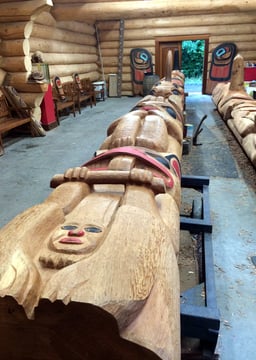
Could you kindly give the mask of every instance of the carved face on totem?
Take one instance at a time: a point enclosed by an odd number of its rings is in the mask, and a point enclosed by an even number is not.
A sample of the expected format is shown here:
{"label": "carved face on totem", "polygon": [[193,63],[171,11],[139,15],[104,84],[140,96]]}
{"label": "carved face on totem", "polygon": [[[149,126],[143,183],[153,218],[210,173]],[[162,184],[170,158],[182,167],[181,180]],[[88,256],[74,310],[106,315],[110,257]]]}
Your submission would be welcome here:
{"label": "carved face on totem", "polygon": [[44,267],[55,268],[61,268],[78,261],[94,253],[101,245],[108,233],[119,203],[120,196],[99,194],[92,193],[84,198],[68,215],[66,215],[64,223],[60,224],[51,234],[48,243],[47,249],[42,250],[39,257],[39,260]]}
{"label": "carved face on totem", "polygon": [[90,223],[86,223],[86,221],[78,221],[74,218],[73,221],[67,221],[58,228],[52,235],[50,243],[50,247],[58,252],[73,254],[82,254],[92,252],[99,245],[101,241],[104,236],[105,231],[105,227]]}

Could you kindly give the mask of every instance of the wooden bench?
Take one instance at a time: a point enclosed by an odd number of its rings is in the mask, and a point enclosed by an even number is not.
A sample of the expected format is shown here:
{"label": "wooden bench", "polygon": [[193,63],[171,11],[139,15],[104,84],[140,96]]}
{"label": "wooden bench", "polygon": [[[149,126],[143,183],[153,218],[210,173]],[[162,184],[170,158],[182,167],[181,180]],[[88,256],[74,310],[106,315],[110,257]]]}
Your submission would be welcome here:
{"label": "wooden bench", "polygon": [[8,103],[5,96],[1,90],[0,91],[0,156],[4,155],[4,150],[2,138],[2,134],[8,131],[27,123],[31,123],[31,119],[30,117],[18,118],[12,116]]}

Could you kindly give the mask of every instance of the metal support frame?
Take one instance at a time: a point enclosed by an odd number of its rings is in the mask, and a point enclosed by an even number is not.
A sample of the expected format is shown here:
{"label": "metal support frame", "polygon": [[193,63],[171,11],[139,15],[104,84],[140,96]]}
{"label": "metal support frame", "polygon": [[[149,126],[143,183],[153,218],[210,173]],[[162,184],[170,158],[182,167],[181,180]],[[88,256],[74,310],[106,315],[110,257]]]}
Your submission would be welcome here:
{"label": "metal support frame", "polygon": [[[203,259],[202,263],[204,276],[203,277],[203,283],[197,285],[192,289],[184,291],[181,295],[181,336],[200,339],[202,346],[213,355],[216,347],[220,324],[220,318],[219,311],[217,307],[214,274],[214,269],[212,245],[212,226],[210,216],[209,193],[208,189],[209,183],[209,178],[205,177],[187,176],[182,176],[181,187],[186,188],[194,188],[202,193],[202,219],[191,218],[180,216],[180,229],[189,231],[192,233],[199,233],[202,235]],[[195,294],[202,291],[202,285],[204,285],[205,296],[203,302],[201,297],[199,305],[195,303]]]}
{"label": "metal support frame", "polygon": [[180,226],[181,230],[188,230],[195,233],[200,232],[205,232],[212,233],[212,226],[210,216],[209,193],[208,189],[209,183],[209,178],[201,176],[202,177],[190,176],[182,176],[181,183],[181,187],[186,188],[192,188],[202,192],[203,196],[203,206],[202,211],[203,209],[202,219],[183,217],[185,216],[180,216]]}

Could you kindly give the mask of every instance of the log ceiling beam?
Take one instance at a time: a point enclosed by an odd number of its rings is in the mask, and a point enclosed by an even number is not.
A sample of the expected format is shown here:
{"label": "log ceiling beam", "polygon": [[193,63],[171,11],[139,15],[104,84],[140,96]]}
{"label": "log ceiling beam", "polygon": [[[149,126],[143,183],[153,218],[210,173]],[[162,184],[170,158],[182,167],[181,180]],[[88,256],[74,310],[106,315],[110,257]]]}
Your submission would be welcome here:
{"label": "log ceiling beam", "polygon": [[45,11],[49,11],[53,5],[52,0],[38,0],[18,1],[12,2],[7,0],[5,1],[1,1],[0,6],[0,22],[15,21],[20,21],[33,20],[40,12]]}
{"label": "log ceiling beam", "polygon": [[192,14],[213,13],[220,14],[232,12],[233,13],[256,11],[256,4],[255,0],[200,0],[181,1],[179,0],[149,0],[147,1],[120,1],[89,3],[73,2],[68,4],[55,2],[52,11],[53,16],[58,20],[92,21],[101,20],[126,19],[143,18],[145,17],[150,18],[170,16],[181,16],[184,14]]}

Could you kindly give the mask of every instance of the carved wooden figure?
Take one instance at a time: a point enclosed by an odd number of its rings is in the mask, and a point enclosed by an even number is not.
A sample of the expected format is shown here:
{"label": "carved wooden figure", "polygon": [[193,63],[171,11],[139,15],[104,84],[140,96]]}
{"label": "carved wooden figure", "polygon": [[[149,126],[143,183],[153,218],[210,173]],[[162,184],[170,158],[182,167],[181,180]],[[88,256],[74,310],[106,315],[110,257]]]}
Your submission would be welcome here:
{"label": "carved wooden figure", "polygon": [[[0,351],[0,356],[6,359],[11,352],[14,359],[28,358],[41,359],[42,350],[45,358],[54,359],[70,358],[75,359],[180,359],[180,311],[179,272],[177,262],[179,247],[180,160],[183,129],[181,119],[182,113],[183,93],[173,95],[168,93],[168,97],[163,96],[144,99],[133,110],[110,125],[107,136],[96,156],[80,167],[69,169],[62,175],[54,175],[50,185],[55,188],[45,201],[27,210],[16,217],[0,231],[0,309],[1,313],[0,334],[7,344]],[[17,355],[12,347],[16,344],[24,344]],[[173,87],[172,80],[165,82],[165,88]]]}
{"label": "carved wooden figure", "polygon": [[232,74],[230,82],[217,84],[213,91],[212,96],[214,102],[221,116],[235,136],[238,141],[252,163],[256,168],[256,102],[246,91],[244,87],[244,58],[239,54],[237,54],[233,63]]}

